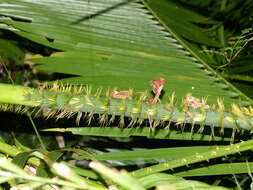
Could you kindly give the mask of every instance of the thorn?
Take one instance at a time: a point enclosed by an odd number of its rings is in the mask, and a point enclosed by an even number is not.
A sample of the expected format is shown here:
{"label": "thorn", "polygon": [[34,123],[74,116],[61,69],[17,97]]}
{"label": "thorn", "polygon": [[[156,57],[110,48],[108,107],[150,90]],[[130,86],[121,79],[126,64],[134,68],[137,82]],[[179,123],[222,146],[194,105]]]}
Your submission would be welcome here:
{"label": "thorn", "polygon": [[193,121],[190,133],[191,139],[193,137],[194,133],[194,129],[195,123]]}
{"label": "thorn", "polygon": [[119,127],[122,128],[123,128],[125,123],[124,118],[124,114],[122,114],[121,116],[120,114],[120,118]]}
{"label": "thorn", "polygon": [[99,100],[100,96],[101,96],[102,90],[101,88],[98,88],[95,94],[96,99]]}
{"label": "thorn", "polygon": [[77,115],[76,120],[76,124],[79,126],[80,121],[82,116],[82,112],[78,112]]}
{"label": "thorn", "polygon": [[89,112],[91,113],[88,113],[87,120],[89,126],[93,118],[93,112]]}
{"label": "thorn", "polygon": [[109,124],[113,123],[115,119],[115,114],[114,112],[111,116],[110,121],[109,119]]}
{"label": "thorn", "polygon": [[198,132],[199,133],[201,133],[202,134],[204,130],[204,127],[206,127],[202,124],[199,129]]}

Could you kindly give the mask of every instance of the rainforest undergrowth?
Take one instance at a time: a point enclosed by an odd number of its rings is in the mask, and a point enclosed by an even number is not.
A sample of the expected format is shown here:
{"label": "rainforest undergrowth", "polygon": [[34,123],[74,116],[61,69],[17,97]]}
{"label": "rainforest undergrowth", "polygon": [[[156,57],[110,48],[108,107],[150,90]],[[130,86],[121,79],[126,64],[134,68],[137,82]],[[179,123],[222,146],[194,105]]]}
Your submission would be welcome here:
{"label": "rainforest undergrowth", "polygon": [[0,189],[43,189],[140,190],[149,189],[162,190],[243,189],[252,189],[252,173],[253,168],[252,155],[253,143],[251,134],[253,125],[252,88],[252,27],[250,23],[253,16],[249,8],[253,6],[251,0],[239,1],[223,0],[219,2],[211,0],[206,1],[126,0],[91,1],[43,0],[34,1],[18,0],[0,0],[0,121],[2,125],[0,131]]}

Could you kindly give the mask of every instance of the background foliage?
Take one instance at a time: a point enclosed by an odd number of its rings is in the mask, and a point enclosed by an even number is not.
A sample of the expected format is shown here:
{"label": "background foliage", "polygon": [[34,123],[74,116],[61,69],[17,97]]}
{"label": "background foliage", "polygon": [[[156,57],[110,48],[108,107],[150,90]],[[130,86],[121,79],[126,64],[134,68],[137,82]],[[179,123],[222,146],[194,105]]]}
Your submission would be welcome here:
{"label": "background foliage", "polygon": [[[94,0],[90,1],[44,0],[33,1],[21,0],[0,0],[0,56],[1,88],[0,103],[6,103],[1,106],[1,111],[0,156],[0,181],[2,189],[139,189],[252,189],[252,152],[253,144],[250,133],[253,124],[252,97],[252,39],[253,2],[249,0],[194,1],[142,0],[138,1],[130,0]],[[160,102],[153,107],[146,104],[147,99],[138,99],[145,90],[147,98],[153,96],[149,81],[163,76],[166,80]],[[212,109],[188,110],[182,102],[187,92],[198,98],[206,98]],[[122,101],[113,99],[108,95],[108,89],[124,90],[133,89],[135,94],[133,100]],[[122,112],[122,108],[138,108],[139,104],[144,111],[137,118],[127,111]],[[71,100],[82,97],[85,92],[83,107],[73,106],[69,108]],[[42,81],[56,89],[56,79],[61,88],[51,91],[49,86],[40,93]],[[164,105],[172,105],[173,111],[165,112],[167,118],[161,120]],[[43,117],[32,118],[39,109],[46,118],[51,114],[56,116],[47,120]],[[74,87],[65,87],[69,85],[82,85],[82,94],[72,94],[76,92]],[[108,100],[113,109],[108,112],[97,108],[109,106]],[[146,108],[159,114],[158,115],[146,114]],[[88,97],[96,107],[88,107]],[[27,100],[24,91],[31,93],[31,98]],[[12,83],[12,87],[2,83]],[[92,86],[91,93],[87,85]],[[175,92],[175,101],[171,100]],[[52,98],[55,103],[48,103]],[[116,119],[109,123],[109,118]],[[188,120],[189,114],[194,118]],[[23,107],[28,105],[37,108]],[[238,107],[230,107],[235,103]],[[73,117],[77,111],[77,119]],[[240,108],[247,105],[247,109]]]}

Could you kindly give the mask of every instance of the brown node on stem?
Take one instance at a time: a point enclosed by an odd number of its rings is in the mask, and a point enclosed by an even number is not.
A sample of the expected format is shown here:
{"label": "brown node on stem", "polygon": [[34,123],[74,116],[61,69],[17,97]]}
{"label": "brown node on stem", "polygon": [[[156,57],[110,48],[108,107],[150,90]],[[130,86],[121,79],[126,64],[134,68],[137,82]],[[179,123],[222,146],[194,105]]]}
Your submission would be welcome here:
{"label": "brown node on stem", "polygon": [[133,95],[133,90],[131,89],[129,90],[124,91],[120,91],[112,90],[110,93],[110,95],[112,98],[125,100],[126,99],[132,99]]}
{"label": "brown node on stem", "polygon": [[156,104],[158,101],[161,94],[161,92],[163,88],[165,83],[165,79],[163,78],[157,78],[159,79],[151,80],[150,83],[153,89],[153,94],[154,92],[155,96],[156,97],[149,99],[148,104]]}
{"label": "brown node on stem", "polygon": [[186,94],[185,99],[183,101],[184,106],[188,107],[192,107],[194,109],[209,109],[209,105],[206,104],[204,100],[201,100],[197,98],[193,97],[191,93],[187,93],[189,94]]}

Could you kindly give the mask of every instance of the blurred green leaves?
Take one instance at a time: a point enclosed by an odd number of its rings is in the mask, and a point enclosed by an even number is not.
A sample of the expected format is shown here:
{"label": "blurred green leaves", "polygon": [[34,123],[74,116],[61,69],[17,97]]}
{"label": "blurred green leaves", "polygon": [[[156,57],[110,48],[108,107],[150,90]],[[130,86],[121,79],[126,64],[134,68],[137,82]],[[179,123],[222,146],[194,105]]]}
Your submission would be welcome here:
{"label": "blurred green leaves", "polygon": [[[246,27],[252,13],[246,13],[252,6],[250,0],[242,1],[189,1],[181,0],[185,6],[176,1],[156,0],[127,1],[111,0],[106,1],[96,0],[89,1],[45,0],[32,1],[22,0],[0,0],[0,24],[1,32],[9,31],[46,47],[51,47],[50,56],[31,59],[39,70],[67,74],[62,82],[74,84],[92,84],[94,88],[101,87],[106,91],[108,87],[126,90],[133,87],[137,92],[150,89],[149,81],[158,77],[164,77],[166,81],[164,98],[175,91],[179,102],[186,93],[191,93],[198,98],[208,96],[209,103],[215,103],[218,97],[224,98],[225,104],[229,105],[233,102],[240,103],[244,101],[252,102],[238,88],[250,95],[249,85],[252,81],[250,77],[245,76],[245,72],[250,76],[253,68],[251,62],[251,50],[244,51],[230,64],[228,60],[221,56],[217,56],[216,52],[234,56],[243,46],[242,42],[235,47],[229,46],[227,40],[233,40],[236,33],[225,26],[229,19]],[[14,143],[9,142],[2,137],[0,143],[0,152],[8,156],[10,160],[1,159],[0,183],[10,184],[18,188],[29,188],[50,187],[46,184],[63,186],[67,189],[79,188],[83,182],[84,176],[92,178],[89,189],[106,189],[115,187],[126,189],[145,189],[156,188],[156,190],[171,189],[226,189],[221,187],[212,186],[199,182],[186,180],[175,176],[200,176],[245,173],[252,171],[252,160],[248,163],[243,162],[247,157],[251,158],[250,152],[238,156],[234,154],[243,149],[235,149],[233,153],[234,158],[225,158],[236,163],[219,160],[214,164],[207,163],[199,166],[188,167],[188,160],[192,154],[199,153],[198,163],[202,160],[208,160],[211,154],[216,158],[224,154],[215,155],[208,150],[210,146],[196,146],[138,150],[113,152],[90,155],[79,147],[59,149],[51,138],[44,138],[45,143],[48,148],[47,153],[40,151],[34,138],[26,134],[16,137],[10,137]],[[204,141],[229,141],[230,137],[213,136],[207,133],[201,134],[178,130],[169,131],[159,128],[152,131],[146,128],[88,127],[61,128],[61,123],[53,129],[44,130],[48,132],[71,132],[74,136],[83,135],[83,139],[102,137],[107,140],[111,137],[118,137],[145,136],[151,139],[166,139],[189,140]],[[91,159],[108,161],[113,160],[132,160],[132,165],[137,160],[141,160],[143,156],[146,164],[153,164],[150,160],[169,159],[174,166],[184,166],[183,171],[176,171],[174,175],[157,173],[137,179],[132,177],[126,170],[121,171],[113,169],[101,163],[93,162],[93,170],[83,169],[62,161],[68,161],[72,159],[87,161]],[[22,65],[24,53],[19,46],[20,41],[10,40],[0,38],[0,56],[8,66],[13,62],[17,65]],[[228,82],[222,78],[215,68],[226,64],[222,77],[234,80],[251,82],[243,87],[240,83],[236,89]],[[49,170],[55,161],[61,169],[68,169],[73,175],[63,180],[62,170],[55,173]],[[37,166],[37,176],[29,176],[21,169],[30,165]],[[73,145],[75,141],[67,139],[68,145]],[[222,10],[220,4],[222,2],[226,4]],[[162,163],[153,167],[166,166]],[[203,12],[210,9],[212,14]],[[223,146],[219,146],[222,150],[227,151]],[[242,13],[250,16],[242,17]],[[204,9],[198,12],[193,10]],[[7,97],[16,98],[7,94]],[[242,181],[248,180],[246,176]],[[247,149],[253,149],[250,145]],[[125,161],[125,167],[129,166]],[[82,148],[86,146],[85,142]]]}

